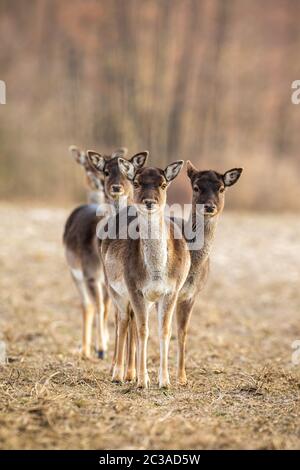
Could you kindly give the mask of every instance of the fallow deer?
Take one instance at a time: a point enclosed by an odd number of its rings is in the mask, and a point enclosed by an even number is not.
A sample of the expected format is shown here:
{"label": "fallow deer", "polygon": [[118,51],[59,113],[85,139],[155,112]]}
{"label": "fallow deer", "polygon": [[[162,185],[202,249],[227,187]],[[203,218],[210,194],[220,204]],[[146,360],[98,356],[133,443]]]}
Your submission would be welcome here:
{"label": "fallow deer", "polygon": [[[164,213],[166,201],[166,191],[170,183],[179,173],[183,165],[183,161],[177,161],[167,166],[164,170],[157,168],[147,167],[137,170],[131,162],[119,158],[119,168],[133,186],[133,202],[136,209],[136,218],[138,223],[139,237],[135,238],[129,236],[125,239],[108,238],[102,241],[101,251],[110,292],[119,312],[118,339],[118,347],[116,361],[113,373],[113,380],[122,382],[124,378],[124,359],[126,335],[129,321],[128,310],[128,303],[132,307],[136,322],[138,341],[138,387],[146,389],[149,385],[149,379],[147,369],[148,318],[150,307],[155,304],[158,312],[160,351],[159,387],[169,387],[168,360],[168,354],[172,317],[176,303],[178,294],[184,283],[190,267],[190,255],[185,240],[174,236],[173,222],[166,224]],[[149,225],[152,232],[149,237]]]}
{"label": "fallow deer", "polygon": [[[100,204],[105,202],[104,188],[103,187],[102,181],[91,167],[88,161],[87,155],[85,151],[81,150],[75,145],[71,145],[69,148],[69,151],[74,159],[78,164],[82,166],[85,171],[86,176],[87,188],[87,200],[88,204]],[[126,149],[119,149],[115,152],[119,153],[125,156]]]}
{"label": "fallow deer", "polygon": [[[92,326],[96,313],[96,349],[99,358],[103,359],[107,350],[108,336],[107,320],[109,307],[109,297],[106,290],[102,262],[98,250],[96,231],[97,224],[103,215],[97,215],[98,206],[94,204],[89,204],[78,207],[71,213],[66,222],[63,240],[65,245],[66,257],[72,276],[80,294],[83,312],[83,329],[82,354],[86,357],[91,357]],[[93,151],[86,151],[88,170],[93,173],[93,178],[100,181],[104,190],[105,210],[110,203],[118,207],[121,200],[132,199],[132,188],[128,181],[119,170],[118,158],[126,155],[127,149],[119,149],[110,156],[105,156]],[[131,162],[138,168],[144,164],[147,156],[138,154],[131,158]]]}
{"label": "fallow deer", "polygon": [[[207,171],[198,171],[189,160],[187,163],[187,174],[190,179],[193,192],[191,217],[192,221],[193,231],[197,233],[199,229],[203,228],[204,240],[203,246],[199,249],[190,249],[191,263],[189,273],[185,282],[179,293],[176,308],[177,325],[178,335],[178,366],[177,375],[179,383],[184,385],[187,381],[185,367],[185,352],[187,331],[193,307],[196,300],[197,296],[207,281],[209,268],[209,258],[219,216],[222,212],[224,207],[226,189],[236,183],[240,176],[243,170],[242,168],[235,168],[228,171],[223,174],[211,170]],[[202,217],[197,217],[197,210],[201,211]],[[196,227],[197,223],[202,223],[203,227]]]}

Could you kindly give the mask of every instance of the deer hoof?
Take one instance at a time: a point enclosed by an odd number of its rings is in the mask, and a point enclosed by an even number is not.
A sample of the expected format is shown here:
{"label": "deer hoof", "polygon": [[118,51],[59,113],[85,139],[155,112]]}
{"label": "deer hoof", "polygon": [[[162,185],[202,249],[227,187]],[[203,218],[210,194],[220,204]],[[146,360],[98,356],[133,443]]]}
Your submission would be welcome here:
{"label": "deer hoof", "polygon": [[112,383],[117,384],[122,384],[123,382],[124,381],[119,378],[112,378]]}
{"label": "deer hoof", "polygon": [[147,377],[138,380],[137,387],[139,389],[146,389],[150,388],[150,382],[149,377],[145,376]]}
{"label": "deer hoof", "polygon": [[159,388],[162,389],[166,390],[170,388],[170,382],[168,381],[163,381],[159,383]]}
{"label": "deer hoof", "polygon": [[125,378],[125,382],[132,382],[136,381],[136,373],[133,371],[127,371]]}
{"label": "deer hoof", "polygon": [[84,360],[91,360],[92,358],[91,352],[90,351],[85,349],[81,349],[79,353],[80,357]]}
{"label": "deer hoof", "polygon": [[115,383],[123,383],[123,374],[122,370],[119,369],[115,366],[112,377],[112,382]]}
{"label": "deer hoof", "polygon": [[178,384],[181,386],[186,386],[188,381],[187,382],[187,378],[185,374],[183,375],[178,377],[177,380]]}
{"label": "deer hoof", "polygon": [[106,351],[100,350],[95,351],[97,352],[97,357],[102,360],[104,360],[106,357]]}

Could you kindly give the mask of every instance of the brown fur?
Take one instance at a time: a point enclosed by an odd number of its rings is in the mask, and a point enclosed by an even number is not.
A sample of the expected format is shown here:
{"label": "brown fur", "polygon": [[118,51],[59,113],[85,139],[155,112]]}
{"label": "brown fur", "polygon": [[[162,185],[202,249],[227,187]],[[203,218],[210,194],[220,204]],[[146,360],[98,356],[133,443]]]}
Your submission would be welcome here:
{"label": "brown fur", "polygon": [[[91,357],[91,332],[94,315],[98,321],[96,332],[97,353],[100,358],[104,357],[107,346],[108,331],[107,326],[107,320],[109,308],[109,297],[106,289],[102,262],[99,256],[96,233],[97,224],[103,216],[97,216],[97,205],[89,205],[79,206],[72,212],[66,222],[63,240],[65,245],[67,261],[71,271],[72,276],[81,296],[83,311],[83,356]],[[106,202],[114,202],[117,206],[120,194],[113,194],[113,185],[122,186],[122,195],[131,199],[132,195],[131,185],[118,169],[118,157],[125,154],[119,149],[110,156],[104,156],[105,162],[103,171],[99,171],[92,163],[89,156],[91,152],[87,152],[87,164],[89,169],[101,183],[104,189]],[[78,276],[82,272],[82,279]],[[95,151],[93,154],[98,155]]]}
{"label": "brown fur", "polygon": [[[168,360],[168,350],[171,328],[171,321],[177,298],[178,293],[184,282],[190,266],[190,257],[185,240],[173,238],[173,230],[168,229],[165,224],[163,212],[159,213],[158,209],[163,209],[166,201],[166,189],[169,182],[177,175],[181,168],[182,162],[169,165],[165,171],[155,168],[144,168],[136,172],[126,163],[120,160],[121,168],[132,182],[134,189],[134,203],[139,207],[138,220],[141,234],[141,225],[144,219],[141,211],[149,211],[159,227],[170,232],[168,236],[156,240],[130,239],[107,239],[102,241],[102,255],[111,295],[119,311],[118,346],[116,364],[112,378],[117,381],[122,381],[124,377],[124,363],[125,341],[129,320],[127,305],[129,301],[134,312],[137,327],[138,339],[138,386],[144,388],[148,386],[149,382],[146,363],[147,357],[148,319],[149,309],[152,303],[156,304],[159,314],[160,355],[161,359],[159,383],[160,387],[167,387],[169,383],[167,360]],[[153,209],[157,209],[156,216],[152,214]]]}
{"label": "brown fur", "polygon": [[191,265],[189,273],[185,282],[179,294],[176,309],[178,336],[178,370],[177,374],[179,383],[184,385],[187,381],[185,367],[185,351],[187,332],[192,310],[196,300],[197,296],[204,286],[208,278],[209,268],[209,257],[217,223],[218,217],[223,211],[225,200],[225,191],[227,187],[233,185],[238,180],[242,170],[241,168],[230,170],[223,175],[217,172],[211,170],[207,171],[199,171],[188,161],[187,172],[190,179],[193,190],[192,207],[192,212],[191,216],[195,224],[196,205],[199,204],[203,205],[204,213],[204,244],[202,248],[198,250],[191,250]]}

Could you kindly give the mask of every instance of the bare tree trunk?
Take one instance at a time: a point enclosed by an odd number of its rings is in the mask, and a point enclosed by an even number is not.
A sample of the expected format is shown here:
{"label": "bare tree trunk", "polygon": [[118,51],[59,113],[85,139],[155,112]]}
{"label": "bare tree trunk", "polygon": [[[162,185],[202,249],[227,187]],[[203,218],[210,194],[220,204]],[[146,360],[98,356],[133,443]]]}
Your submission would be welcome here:
{"label": "bare tree trunk", "polygon": [[195,40],[195,33],[199,28],[200,25],[199,4],[198,0],[197,2],[190,0],[185,3],[187,9],[186,12],[187,17],[180,58],[178,64],[173,97],[173,104],[170,113],[169,118],[167,140],[167,151],[169,155],[176,156],[181,143],[183,122],[186,110],[186,100],[188,92],[189,80],[189,74],[194,64],[195,54],[197,43]]}

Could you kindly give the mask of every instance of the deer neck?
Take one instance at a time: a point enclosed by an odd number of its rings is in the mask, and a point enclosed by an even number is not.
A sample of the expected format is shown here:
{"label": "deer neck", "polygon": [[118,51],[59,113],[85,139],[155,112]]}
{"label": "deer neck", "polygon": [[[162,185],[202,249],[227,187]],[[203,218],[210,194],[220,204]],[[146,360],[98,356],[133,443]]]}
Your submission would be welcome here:
{"label": "deer neck", "polygon": [[116,199],[112,201],[105,193],[105,197],[104,201],[106,205],[106,211],[107,215],[114,215],[119,213],[123,208],[132,203],[132,198],[129,196],[123,195],[117,199]]}
{"label": "deer neck", "polygon": [[162,279],[167,267],[168,249],[168,230],[164,218],[164,211],[158,211],[157,213],[149,215],[139,212],[138,216],[140,236],[140,250],[142,259],[147,272],[152,281],[157,281]]}
{"label": "deer neck", "polygon": [[216,229],[218,221],[218,215],[211,217],[203,216],[205,217],[196,217],[196,206],[193,206],[191,215],[192,221],[193,232],[197,234],[197,236],[203,237],[203,241],[202,246],[198,249],[190,249],[192,266],[193,271],[197,271],[197,268],[201,267],[209,258],[212,246],[215,236]]}

